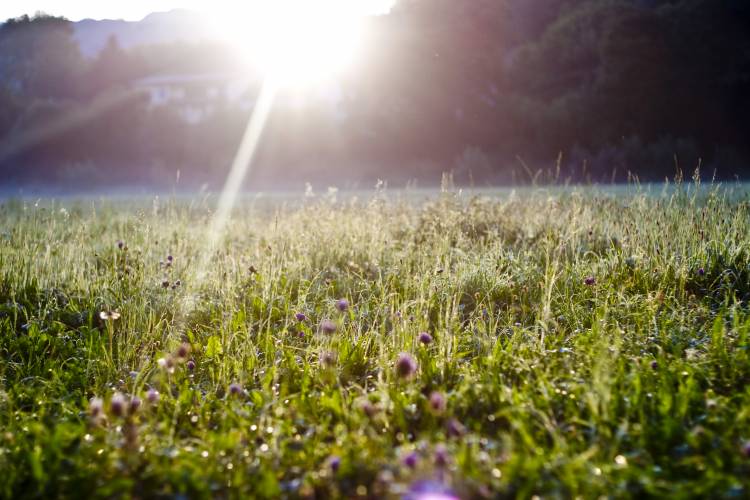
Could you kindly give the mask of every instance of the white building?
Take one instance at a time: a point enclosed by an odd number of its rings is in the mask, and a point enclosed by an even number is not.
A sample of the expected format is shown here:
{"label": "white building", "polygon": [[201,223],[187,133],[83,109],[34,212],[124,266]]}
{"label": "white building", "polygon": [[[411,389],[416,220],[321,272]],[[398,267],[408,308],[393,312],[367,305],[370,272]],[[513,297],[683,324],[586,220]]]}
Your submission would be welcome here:
{"label": "white building", "polygon": [[188,123],[195,124],[199,123],[221,106],[230,105],[237,108],[250,111],[254,106],[259,87],[258,83],[248,78],[232,75],[212,73],[208,74],[185,74],[159,75],[143,78],[134,82],[134,87],[148,94],[149,106],[153,108],[168,106],[175,108],[183,119]]}

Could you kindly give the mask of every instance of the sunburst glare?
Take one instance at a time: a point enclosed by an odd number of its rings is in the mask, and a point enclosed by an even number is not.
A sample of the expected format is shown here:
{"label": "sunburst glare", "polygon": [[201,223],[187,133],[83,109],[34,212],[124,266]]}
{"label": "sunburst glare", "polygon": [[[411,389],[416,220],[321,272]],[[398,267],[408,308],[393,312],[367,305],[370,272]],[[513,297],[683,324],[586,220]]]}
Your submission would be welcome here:
{"label": "sunburst glare", "polygon": [[312,1],[284,0],[272,2],[256,1],[249,2],[229,16],[224,13],[216,13],[211,16],[222,36],[226,38],[244,54],[249,63],[283,87],[303,87],[335,78],[356,58],[362,39],[363,16],[381,11],[393,2],[375,1],[362,2],[335,0]]}

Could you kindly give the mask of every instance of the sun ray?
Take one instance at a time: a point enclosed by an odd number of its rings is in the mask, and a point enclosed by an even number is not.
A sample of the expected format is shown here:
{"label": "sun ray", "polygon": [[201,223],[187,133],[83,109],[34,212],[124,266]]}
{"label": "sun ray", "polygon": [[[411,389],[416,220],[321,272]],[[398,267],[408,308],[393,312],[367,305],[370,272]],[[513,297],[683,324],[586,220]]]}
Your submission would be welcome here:
{"label": "sun ray", "polygon": [[194,276],[185,288],[184,299],[176,316],[176,332],[182,333],[186,317],[195,307],[198,302],[198,294],[207,277],[211,261],[225,233],[227,225],[245,179],[251,167],[270,113],[272,109],[278,86],[276,82],[270,79],[266,79],[263,84],[256,104],[250,117],[244,133],[239,145],[217,203],[217,208],[212,218],[207,232],[203,242]]}

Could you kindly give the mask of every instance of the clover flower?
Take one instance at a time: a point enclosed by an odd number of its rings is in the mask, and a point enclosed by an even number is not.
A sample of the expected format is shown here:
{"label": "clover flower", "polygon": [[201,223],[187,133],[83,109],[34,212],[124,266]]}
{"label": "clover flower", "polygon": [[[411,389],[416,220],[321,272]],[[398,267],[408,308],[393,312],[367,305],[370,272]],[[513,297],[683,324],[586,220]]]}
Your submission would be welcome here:
{"label": "clover flower", "polygon": [[346,299],[342,298],[338,300],[337,300],[335,305],[337,309],[341,312],[343,312],[347,311],[349,307],[349,303]]}
{"label": "clover flower", "polygon": [[418,335],[418,341],[424,345],[428,345],[432,343],[433,341],[433,337],[427,332],[420,332]]}
{"label": "clover flower", "polygon": [[419,461],[419,455],[415,450],[410,452],[406,453],[402,459],[403,464],[407,467],[411,469],[415,469]]}
{"label": "clover flower", "polygon": [[128,408],[128,404],[125,396],[120,393],[115,393],[112,397],[110,401],[110,411],[113,416],[118,417],[123,416]]}
{"label": "clover flower", "polygon": [[146,395],[146,399],[149,403],[153,405],[158,403],[160,399],[160,393],[156,390],[152,388],[147,391]]}
{"label": "clover flower", "polygon": [[95,419],[99,418],[102,414],[103,410],[103,400],[98,397],[94,397],[90,399],[88,408],[90,416]]}
{"label": "clover flower", "polygon": [[437,391],[433,391],[430,395],[429,400],[429,405],[432,412],[436,414],[442,414],[446,410],[447,404],[445,396],[441,393]]}
{"label": "clover flower", "polygon": [[320,331],[325,334],[327,335],[331,335],[336,332],[337,326],[336,328],[336,324],[332,321],[328,319],[324,319],[320,324]]}
{"label": "clover flower", "polygon": [[401,378],[405,379],[409,378],[413,376],[417,370],[417,363],[413,357],[410,354],[402,352],[398,356],[395,366],[395,370],[397,375]]}

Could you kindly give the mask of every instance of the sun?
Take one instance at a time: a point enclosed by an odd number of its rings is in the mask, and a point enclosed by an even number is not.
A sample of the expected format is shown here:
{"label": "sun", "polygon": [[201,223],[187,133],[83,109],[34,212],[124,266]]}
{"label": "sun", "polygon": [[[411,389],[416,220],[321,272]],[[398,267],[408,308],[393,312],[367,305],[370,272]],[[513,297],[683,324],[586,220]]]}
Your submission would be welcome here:
{"label": "sun", "polygon": [[247,2],[237,10],[221,15],[217,22],[217,29],[233,44],[240,48],[243,55],[267,77],[284,87],[303,87],[333,78],[346,68],[355,58],[361,43],[363,19],[367,13],[356,0],[258,0]]}

